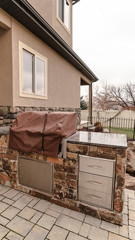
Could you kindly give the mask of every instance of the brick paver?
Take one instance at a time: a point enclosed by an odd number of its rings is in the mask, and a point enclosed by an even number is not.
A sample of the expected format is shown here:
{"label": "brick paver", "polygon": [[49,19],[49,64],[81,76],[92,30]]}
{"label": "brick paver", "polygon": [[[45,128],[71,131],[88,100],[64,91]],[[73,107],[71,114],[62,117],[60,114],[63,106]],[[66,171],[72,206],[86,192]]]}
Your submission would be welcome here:
{"label": "brick paver", "polygon": [[13,205],[13,206],[17,208],[22,209],[29,204],[29,202],[33,201],[32,200],[32,197],[28,195],[24,195],[16,201]]}
{"label": "brick paver", "polygon": [[135,227],[131,226],[129,226],[129,235],[130,239],[135,240]]}
{"label": "brick paver", "polygon": [[27,219],[25,220],[30,220],[37,212],[37,211],[28,207],[25,207],[18,215],[21,217]]}
{"label": "brick paver", "polygon": [[90,231],[88,237],[89,239],[94,240],[100,239],[101,240],[107,240],[108,238],[108,231],[104,230],[100,229],[102,228],[96,228],[98,227],[91,226]]}
{"label": "brick paver", "polygon": [[44,213],[38,212],[31,218],[31,220],[30,221],[34,223],[37,223],[39,219],[40,219],[43,214]]}
{"label": "brick paver", "polygon": [[69,216],[79,220],[82,221],[84,220],[85,216],[85,214],[75,211],[72,210],[69,215]]}
{"label": "brick paver", "polygon": [[83,223],[80,230],[79,235],[83,236],[84,237],[88,237],[88,235],[90,231],[91,226],[89,224]]}
{"label": "brick paver", "polygon": [[38,226],[34,226],[34,227],[26,237],[25,240],[44,240],[46,236],[48,233],[48,231]]}
{"label": "brick paver", "polygon": [[51,204],[51,203],[44,200],[40,200],[34,207],[34,209],[38,210],[39,211],[44,212],[48,209]]}
{"label": "brick paver", "polygon": [[9,221],[10,220],[8,220],[5,218],[1,216],[0,217],[0,224],[4,226],[6,226]]}
{"label": "brick paver", "polygon": [[129,235],[129,227],[126,225],[122,225],[124,226],[120,227],[119,232],[120,235],[124,237],[128,237]]}
{"label": "brick paver", "polygon": [[9,205],[5,203],[1,202],[0,205],[0,213],[1,213],[6,209],[10,206]]}
{"label": "brick paver", "polygon": [[117,235],[113,233],[109,233],[109,239],[107,240],[129,240],[129,238],[125,238],[121,236]]}
{"label": "brick paver", "polygon": [[11,220],[11,219],[17,215],[20,211],[20,210],[14,207],[10,206],[9,206],[1,215],[6,218]]}
{"label": "brick paver", "polygon": [[92,217],[79,212],[78,212],[52,204],[50,202],[37,198],[31,196],[5,186],[0,185],[0,240],[67,240],[131,240],[135,240],[135,191],[127,190],[126,191],[123,215],[123,226],[118,226]]}
{"label": "brick paver", "polygon": [[78,235],[71,232],[70,231],[68,238],[67,236],[67,240],[85,240],[87,239],[83,237]]}
{"label": "brick paver", "polygon": [[1,225],[0,226],[0,240],[9,232],[9,230]]}
{"label": "brick paver", "polygon": [[49,230],[51,229],[54,224],[56,220],[57,219],[53,217],[46,214],[45,213],[37,223],[39,225]]}
{"label": "brick paver", "polygon": [[2,195],[4,195],[4,196],[8,198],[12,198],[17,195],[18,191],[13,189],[10,190]]}
{"label": "brick paver", "polygon": [[10,231],[6,237],[8,240],[24,240],[22,239],[24,238],[19,235],[15,233]]}
{"label": "brick paver", "polygon": [[72,218],[68,216],[62,215],[61,214],[56,223],[56,225],[58,225],[60,227],[64,228],[75,233],[79,233],[82,223],[82,222]]}
{"label": "brick paver", "polygon": [[119,232],[119,228],[121,228],[117,225],[114,225],[114,224],[103,221],[102,220],[101,228],[114,233],[118,234]]}
{"label": "brick paver", "polygon": [[17,216],[9,223],[8,223],[7,227],[17,233],[23,236],[26,236],[31,229],[32,229],[33,225],[33,224],[26,220]]}
{"label": "brick paver", "polygon": [[91,225],[95,225],[93,226],[99,227],[101,224],[101,220],[95,218],[88,215],[86,215],[84,222],[90,224]]}
{"label": "brick paver", "polygon": [[129,199],[129,210],[135,210],[135,199],[131,199],[133,198]]}
{"label": "brick paver", "polygon": [[68,234],[68,231],[62,228],[55,226],[54,226],[50,232],[48,236],[48,239],[51,240],[57,240],[55,239],[61,240],[65,240]]}

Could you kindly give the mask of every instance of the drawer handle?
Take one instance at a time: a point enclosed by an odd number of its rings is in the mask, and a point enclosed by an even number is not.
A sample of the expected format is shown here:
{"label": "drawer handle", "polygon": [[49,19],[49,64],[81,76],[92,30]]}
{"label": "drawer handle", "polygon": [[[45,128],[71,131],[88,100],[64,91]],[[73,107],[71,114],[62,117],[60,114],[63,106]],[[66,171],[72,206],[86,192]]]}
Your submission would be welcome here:
{"label": "drawer handle", "polygon": [[94,181],[89,179],[85,180],[89,183],[95,184],[96,186],[96,184],[101,185],[103,184],[100,182]]}
{"label": "drawer handle", "polygon": [[88,164],[87,166],[92,168],[99,169],[103,169],[103,167],[101,166],[92,165]]}
{"label": "drawer handle", "polygon": [[102,199],[102,197],[97,196],[89,194],[87,194],[87,196],[92,198],[95,199]]}

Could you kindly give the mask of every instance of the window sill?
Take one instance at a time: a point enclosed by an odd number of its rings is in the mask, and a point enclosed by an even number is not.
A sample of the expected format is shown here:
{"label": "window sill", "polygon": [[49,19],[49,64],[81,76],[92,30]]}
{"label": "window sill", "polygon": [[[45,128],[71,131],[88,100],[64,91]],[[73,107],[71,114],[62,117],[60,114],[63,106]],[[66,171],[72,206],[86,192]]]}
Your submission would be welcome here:
{"label": "window sill", "polygon": [[27,93],[22,93],[21,92],[20,97],[26,98],[39,99],[47,100],[47,96],[45,95],[39,95]]}

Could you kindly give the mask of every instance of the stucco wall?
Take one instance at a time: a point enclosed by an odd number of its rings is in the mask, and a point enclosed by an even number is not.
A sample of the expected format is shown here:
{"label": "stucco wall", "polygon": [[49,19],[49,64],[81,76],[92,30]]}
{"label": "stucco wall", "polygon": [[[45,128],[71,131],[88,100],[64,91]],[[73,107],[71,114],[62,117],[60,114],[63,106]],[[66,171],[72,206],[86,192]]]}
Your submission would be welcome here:
{"label": "stucco wall", "polygon": [[11,30],[5,30],[1,28],[0,29],[0,106],[3,105],[12,105],[12,64],[12,60],[11,43]]}
{"label": "stucco wall", "polygon": [[28,0],[28,1],[39,14],[52,26],[52,0],[39,0],[41,1],[33,0]]}
{"label": "stucco wall", "polygon": [[[80,81],[81,77],[85,79],[85,78],[81,73],[62,57],[49,47],[43,42],[34,35],[15,20],[13,18],[12,23],[12,35],[13,67],[13,106],[32,106],[39,107],[37,106],[44,107],[65,107],[80,108]],[[32,99],[28,98],[20,97],[19,86],[19,40],[25,44],[29,47],[33,49],[40,54],[44,55],[48,60],[48,99],[46,100]]]}
{"label": "stucco wall", "polygon": [[[71,28],[69,33],[60,22],[57,17],[57,0],[40,0],[40,4],[38,0],[28,0],[28,1],[36,10],[54,29],[64,40],[68,45],[72,46],[72,17],[71,18]],[[71,15],[72,16],[72,12]],[[72,7],[71,8],[72,10]]]}
{"label": "stucco wall", "polygon": [[72,5],[71,8],[71,18],[70,31],[67,30],[65,26],[64,28],[64,25],[58,20],[57,13],[57,0],[52,0],[52,26],[55,30],[63,39],[71,48],[72,46]]}

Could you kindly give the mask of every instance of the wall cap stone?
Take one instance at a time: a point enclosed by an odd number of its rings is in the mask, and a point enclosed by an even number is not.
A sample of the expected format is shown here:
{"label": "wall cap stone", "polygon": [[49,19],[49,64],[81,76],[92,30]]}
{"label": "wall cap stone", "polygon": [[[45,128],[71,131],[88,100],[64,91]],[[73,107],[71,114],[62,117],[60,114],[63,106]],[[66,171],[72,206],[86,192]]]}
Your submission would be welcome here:
{"label": "wall cap stone", "polygon": [[1,135],[5,135],[9,134],[9,126],[3,126],[5,127],[0,127],[0,137]]}

